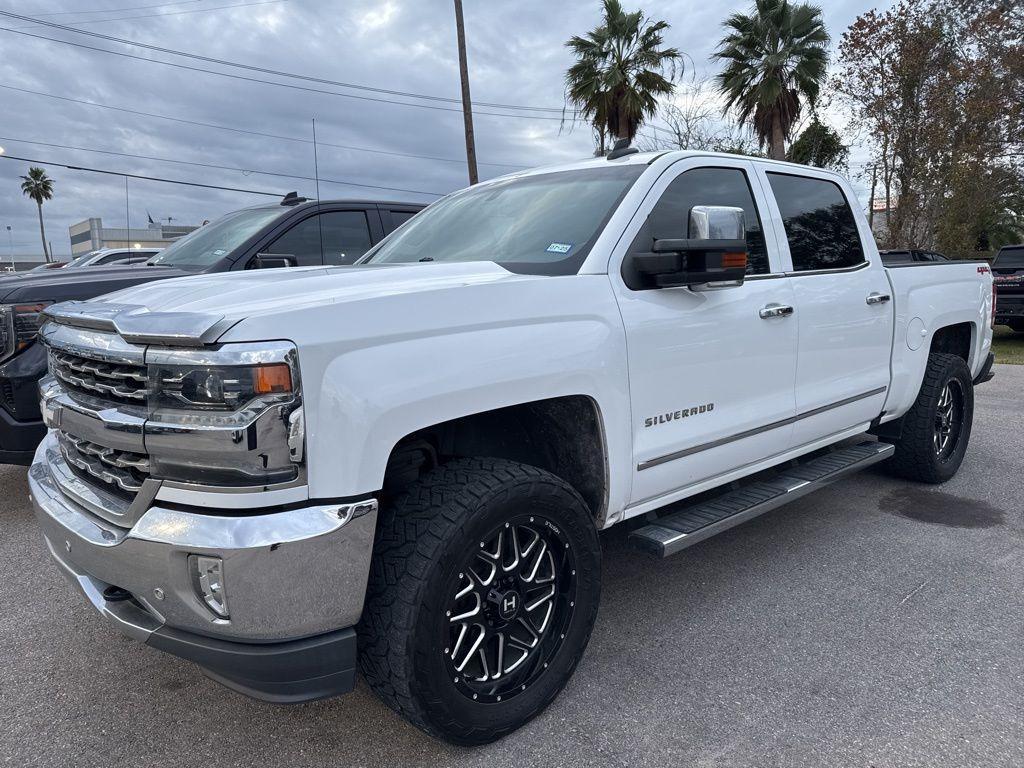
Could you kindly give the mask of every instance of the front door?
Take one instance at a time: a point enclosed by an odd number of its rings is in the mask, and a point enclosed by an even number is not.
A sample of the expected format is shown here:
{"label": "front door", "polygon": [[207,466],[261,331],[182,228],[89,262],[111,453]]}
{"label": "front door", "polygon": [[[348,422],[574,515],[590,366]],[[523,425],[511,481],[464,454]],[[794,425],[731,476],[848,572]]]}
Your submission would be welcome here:
{"label": "front door", "polygon": [[798,325],[792,316],[761,317],[760,310],[772,304],[792,306],[791,282],[783,276],[774,237],[766,238],[759,210],[763,209],[760,186],[750,184],[752,165],[744,160],[718,159],[692,158],[676,164],[658,181],[623,238],[627,252],[649,252],[654,238],[686,238],[690,208],[700,205],[736,206],[744,209],[749,253],[748,277],[741,286],[702,289],[686,287],[632,290],[621,279],[619,259],[613,259],[612,274],[625,327],[634,438],[634,478],[631,501],[633,506],[671,495],[682,496],[688,487],[787,450],[791,441]]}

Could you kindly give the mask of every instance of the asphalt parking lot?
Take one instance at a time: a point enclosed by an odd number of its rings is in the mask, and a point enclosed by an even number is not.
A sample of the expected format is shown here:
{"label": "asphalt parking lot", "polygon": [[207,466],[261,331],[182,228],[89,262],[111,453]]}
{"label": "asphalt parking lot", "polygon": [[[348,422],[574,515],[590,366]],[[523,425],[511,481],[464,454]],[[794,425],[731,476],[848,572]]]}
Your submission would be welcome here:
{"label": "asphalt parking lot", "polygon": [[587,655],[566,691],[540,718],[499,743],[475,750],[456,749],[428,738],[385,709],[363,685],[347,697],[285,709],[252,701],[208,681],[195,667],[122,638],[93,612],[51,565],[33,524],[23,469],[0,468],[0,660],[0,761],[17,766],[488,766],[879,766],[1021,766],[1024,757],[1024,366],[997,366],[995,380],[979,388],[971,447],[959,476],[939,489],[911,485],[870,470],[663,561],[633,552],[615,528],[604,535],[605,571],[601,614]]}

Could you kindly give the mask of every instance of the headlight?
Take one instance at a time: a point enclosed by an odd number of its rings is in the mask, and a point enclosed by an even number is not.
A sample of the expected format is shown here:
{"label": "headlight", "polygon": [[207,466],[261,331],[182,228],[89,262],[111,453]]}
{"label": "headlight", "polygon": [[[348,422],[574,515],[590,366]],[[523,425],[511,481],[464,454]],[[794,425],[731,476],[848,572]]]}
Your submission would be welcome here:
{"label": "headlight", "polygon": [[10,304],[0,305],[0,360],[5,360],[31,344],[36,338],[40,324],[40,312],[52,302],[39,302],[30,304]]}
{"label": "headlight", "polygon": [[154,347],[147,348],[147,399],[145,437],[152,478],[188,483],[219,486],[264,486],[298,481],[304,462],[304,425],[297,353],[293,344],[280,341],[256,343],[233,343],[205,349]]}
{"label": "headlight", "polygon": [[175,408],[226,411],[236,411],[258,398],[269,400],[287,399],[294,393],[290,367],[282,362],[251,366],[151,366],[149,370],[153,400],[151,405],[154,409]]}

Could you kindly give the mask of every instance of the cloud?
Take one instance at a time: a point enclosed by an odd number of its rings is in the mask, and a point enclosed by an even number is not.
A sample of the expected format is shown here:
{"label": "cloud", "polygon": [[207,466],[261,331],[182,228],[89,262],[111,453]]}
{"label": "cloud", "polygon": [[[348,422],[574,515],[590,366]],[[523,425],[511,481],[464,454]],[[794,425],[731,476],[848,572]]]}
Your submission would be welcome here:
{"label": "cloud", "polygon": [[[0,144],[11,155],[219,185],[314,195],[313,181],[184,165],[199,163],[302,176],[313,176],[312,119],[316,117],[321,178],[444,193],[466,184],[461,111],[457,102],[429,102],[431,110],[372,101],[402,97],[307,83],[206,64],[43,28],[38,33],[139,56],[313,88],[347,92],[349,97],[250,82],[106,54],[0,31],[0,84],[286,138],[275,139],[118,112],[0,88]],[[452,3],[446,2],[360,0],[323,2],[287,0],[278,4],[87,24],[84,29],[212,57],[357,84],[455,99],[460,95]],[[468,1],[465,10],[473,101],[562,108],[565,70],[571,61],[563,41],[594,26],[599,17],[599,2],[553,3],[549,0],[492,3]],[[481,176],[486,179],[512,169],[494,163],[533,166],[588,156],[593,151],[589,129],[562,125],[560,112],[527,112],[478,106],[474,120]],[[125,184],[121,178],[51,167],[56,197],[44,206],[48,234],[57,254],[69,254],[68,225],[98,215],[110,226],[123,226],[126,216]],[[256,196],[133,180],[128,183],[127,206],[133,226],[145,226],[146,215],[197,223],[264,200]],[[673,24],[666,41],[690,55],[695,69],[706,71],[722,17],[748,3],[711,4],[681,1],[646,5],[647,11]],[[7,257],[6,225],[11,224],[17,251],[39,252],[35,204],[20,194],[18,178],[29,164],[0,159],[0,256]],[[428,201],[432,196],[321,183],[322,197],[383,198]],[[826,20],[836,37],[869,2],[827,3]],[[28,145],[20,139],[180,160],[179,164]],[[150,12],[47,16],[63,23],[170,11],[158,8]],[[79,11],[85,0],[64,0],[47,5],[47,12]],[[421,159],[332,147],[328,144],[440,158]],[[554,119],[526,119],[488,115],[504,111]],[[0,26],[25,26],[1,18]]]}

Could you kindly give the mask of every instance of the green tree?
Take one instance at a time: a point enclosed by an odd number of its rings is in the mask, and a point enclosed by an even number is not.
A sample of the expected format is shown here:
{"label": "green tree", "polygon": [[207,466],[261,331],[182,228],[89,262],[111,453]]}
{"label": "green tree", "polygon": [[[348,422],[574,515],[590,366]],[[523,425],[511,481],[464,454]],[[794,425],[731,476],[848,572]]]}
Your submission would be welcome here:
{"label": "green tree", "polygon": [[787,151],[786,159],[792,162],[840,171],[846,170],[849,153],[849,148],[835,130],[814,116],[807,126],[793,142]]}
{"label": "green tree", "polygon": [[51,261],[51,256],[48,250],[42,212],[42,202],[51,200],[53,196],[53,182],[46,174],[44,169],[36,167],[30,167],[28,174],[20,177],[22,180],[21,189],[23,193],[37,203],[41,238],[43,247],[44,258],[46,262]]}
{"label": "green tree", "polygon": [[674,47],[664,47],[663,33],[670,27],[666,21],[651,21],[640,11],[625,13],[619,0],[603,0],[603,22],[584,36],[574,36],[565,44],[575,53],[576,61],[566,72],[566,97],[595,128],[602,151],[605,138],[609,136],[632,141],[643,122],[655,115],[659,97],[673,94],[675,78],[682,69],[682,54]]}
{"label": "green tree", "polygon": [[820,8],[804,3],[792,4],[786,0],[755,0],[755,7],[750,14],[736,13],[723,22],[727,32],[714,56],[725,63],[725,68],[718,76],[718,87],[727,99],[726,110],[735,110],[740,123],[750,124],[762,147],[768,146],[770,158],[785,160],[785,144],[801,112],[801,98],[813,107],[827,71],[829,36],[824,25]]}

